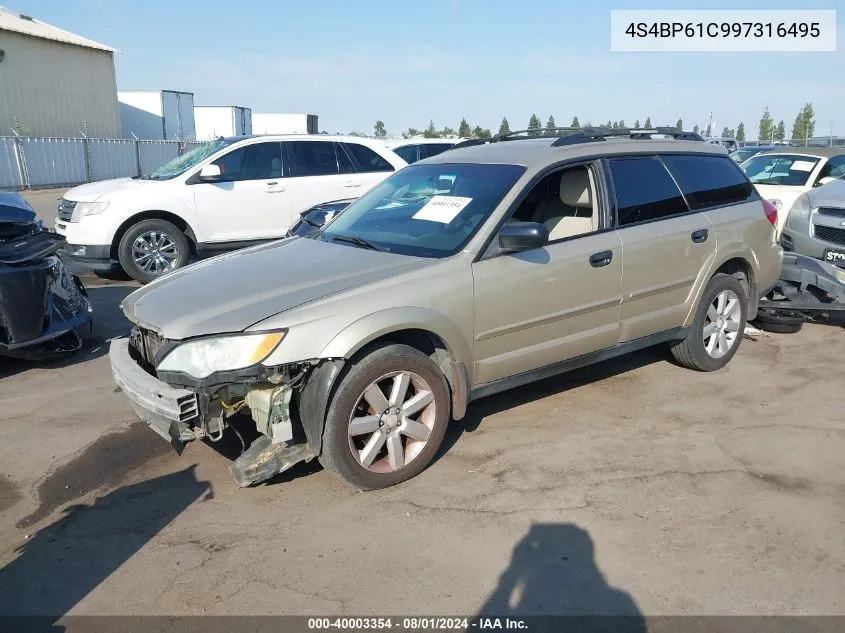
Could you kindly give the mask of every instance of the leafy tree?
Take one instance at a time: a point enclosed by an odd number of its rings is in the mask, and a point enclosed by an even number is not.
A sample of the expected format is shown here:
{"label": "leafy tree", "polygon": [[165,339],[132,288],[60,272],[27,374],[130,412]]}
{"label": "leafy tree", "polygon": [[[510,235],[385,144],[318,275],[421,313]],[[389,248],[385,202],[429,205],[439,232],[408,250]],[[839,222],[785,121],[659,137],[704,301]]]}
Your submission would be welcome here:
{"label": "leafy tree", "polygon": [[722,131],[722,135],[720,135],[724,138],[727,138],[731,136],[730,131],[730,129],[726,126],[725,126]]}
{"label": "leafy tree", "polygon": [[444,126],[444,128],[439,134],[440,137],[454,137],[457,135],[456,134],[455,130],[447,126]]}
{"label": "leafy tree", "polygon": [[379,120],[374,124],[374,132],[376,138],[386,138],[387,134],[383,121]]}
{"label": "leafy tree", "polygon": [[483,129],[479,126],[476,126],[472,132],[472,136],[479,139],[488,139],[492,137],[491,131],[488,129]]}
{"label": "leafy tree", "polygon": [[682,131],[683,129],[683,121],[680,117],[676,122],[675,127],[677,131]]}
{"label": "leafy tree", "polygon": [[801,141],[806,143],[809,138],[813,136],[815,127],[814,109],[811,103],[806,103],[801,109],[796,117],[792,130],[792,141]]}
{"label": "leafy tree", "polygon": [[588,120],[585,124],[584,128],[585,127],[589,128],[593,127],[591,120]]}
{"label": "leafy tree", "polygon": [[606,128],[611,129],[614,127],[613,123],[609,120],[608,120],[605,126]]}
{"label": "leafy tree", "polygon": [[780,141],[784,141],[786,136],[785,129],[785,124],[783,120],[780,120],[777,125],[774,132],[774,139]]}
{"label": "leafy tree", "polygon": [[408,128],[408,130],[402,134],[404,139],[405,138],[410,138],[421,135],[423,133],[421,132],[415,128]]}
{"label": "leafy tree", "polygon": [[538,135],[542,127],[541,121],[536,114],[532,114],[528,125],[528,129],[531,135]]}
{"label": "leafy tree", "polygon": [[363,133],[356,131],[350,131],[348,134],[348,136],[357,137],[363,137],[364,135]]}
{"label": "leafy tree", "polygon": [[693,129],[693,133],[698,134],[700,133],[700,129],[698,125],[696,124]]}
{"label": "leafy tree", "polygon": [[619,128],[626,128],[626,125],[624,120],[620,120],[618,123]]}
{"label": "leafy tree", "polygon": [[509,133],[511,131],[509,125],[507,118],[503,117],[498,133],[500,135]]}
{"label": "leafy tree", "polygon": [[773,133],[773,120],[770,114],[767,105],[759,123],[758,140],[771,140]]}
{"label": "leafy tree", "polygon": [[458,136],[462,138],[467,138],[471,135],[472,131],[470,126],[464,117],[459,124],[458,132]]}
{"label": "leafy tree", "polygon": [[743,122],[740,122],[737,127],[736,132],[736,137],[735,137],[737,141],[746,141],[745,127]]}
{"label": "leafy tree", "polygon": [[550,115],[546,125],[546,131],[550,133],[553,133],[556,126],[556,124],[553,116],[551,115]]}
{"label": "leafy tree", "polygon": [[711,137],[712,135],[712,122],[709,122],[705,130],[704,135],[706,137]]}
{"label": "leafy tree", "polygon": [[437,138],[439,135],[435,128],[433,120],[430,120],[429,124],[424,133],[424,138]]}
{"label": "leafy tree", "polygon": [[577,116],[574,116],[570,125],[570,127],[575,128],[579,128],[580,124]]}
{"label": "leafy tree", "polygon": [[644,124],[644,128],[647,129],[651,129],[652,125],[650,118],[651,117],[647,117]]}
{"label": "leafy tree", "polygon": [[640,129],[640,121],[637,119],[634,124],[634,129]]}

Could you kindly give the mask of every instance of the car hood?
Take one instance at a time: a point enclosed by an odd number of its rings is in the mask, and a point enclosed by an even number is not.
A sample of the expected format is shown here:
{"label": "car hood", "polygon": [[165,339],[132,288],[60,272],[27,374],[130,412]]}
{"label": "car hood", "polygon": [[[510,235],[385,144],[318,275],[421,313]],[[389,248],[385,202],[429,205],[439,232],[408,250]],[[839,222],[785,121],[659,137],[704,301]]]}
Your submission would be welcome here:
{"label": "car hood", "polygon": [[116,194],[142,187],[155,186],[163,181],[143,180],[136,178],[119,178],[107,180],[99,181],[78,186],[71,189],[64,194],[65,199],[74,201],[89,202],[95,201],[103,199],[107,199]]}
{"label": "car hood", "polygon": [[291,238],[215,257],[167,275],[130,294],[120,306],[129,320],[156,331],[166,338],[177,340],[198,336],[241,331],[260,321],[308,302],[357,286],[434,263],[435,259],[413,257],[369,250],[304,238]]}
{"label": "car hood", "polygon": [[845,208],[845,180],[835,180],[808,192],[811,207],[834,207]]}

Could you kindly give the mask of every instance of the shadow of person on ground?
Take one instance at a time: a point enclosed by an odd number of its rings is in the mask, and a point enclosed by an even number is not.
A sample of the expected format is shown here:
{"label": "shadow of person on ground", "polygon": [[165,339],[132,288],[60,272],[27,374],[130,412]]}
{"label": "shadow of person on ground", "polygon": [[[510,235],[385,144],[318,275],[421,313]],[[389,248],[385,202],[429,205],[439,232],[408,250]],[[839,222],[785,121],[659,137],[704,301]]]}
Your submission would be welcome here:
{"label": "shadow of person on ground", "polygon": [[0,379],[35,368],[53,369],[66,367],[97,358],[108,354],[109,342],[114,337],[128,336],[131,325],[118,307],[125,297],[138,287],[133,285],[107,285],[86,288],[92,308],[92,330],[84,332],[82,348],[77,351],[43,360],[25,360],[4,357],[0,359]]}
{"label": "shadow of person on ground", "polygon": [[[178,516],[197,500],[213,498],[210,482],[197,480],[192,466],[179,472],[120,487],[99,498],[91,505],[75,505],[67,508],[57,521],[41,529],[18,548],[16,559],[0,570],[0,620],[11,627],[6,630],[31,630],[36,621],[40,630],[46,630],[96,588]],[[21,628],[12,628],[9,616],[44,616],[37,621],[21,620]],[[63,630],[58,626],[52,630]]]}
{"label": "shadow of person on ground", "polygon": [[625,633],[643,633],[646,629],[643,618],[634,600],[624,591],[610,587],[595,563],[593,541],[586,531],[572,524],[545,524],[532,524],[528,533],[514,548],[509,567],[500,575],[498,585],[478,612],[475,621],[480,624],[485,618],[532,618],[528,630],[533,631],[621,631]]}
{"label": "shadow of person on ground", "polygon": [[530,402],[566,392],[593,382],[599,381],[659,362],[669,362],[670,357],[666,347],[655,346],[566,373],[551,377],[469,403],[465,417],[459,421],[452,421],[448,427],[441,446],[432,461],[432,465],[449,451],[458,441],[464,433],[471,433],[477,429],[485,418],[498,413],[512,409]]}

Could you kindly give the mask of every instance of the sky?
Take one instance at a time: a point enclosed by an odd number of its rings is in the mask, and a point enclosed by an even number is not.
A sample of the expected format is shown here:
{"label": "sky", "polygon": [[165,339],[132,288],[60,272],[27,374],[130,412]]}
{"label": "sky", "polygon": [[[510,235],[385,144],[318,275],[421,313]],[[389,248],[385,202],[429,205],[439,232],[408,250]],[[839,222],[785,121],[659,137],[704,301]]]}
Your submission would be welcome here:
{"label": "sky", "polygon": [[[713,0],[704,5],[699,1],[573,2],[538,0],[269,0],[181,2],[172,0],[1,0],[11,9],[119,49],[115,61],[118,89],[167,89],[194,92],[196,105],[242,105],[259,112],[317,113],[321,131],[370,133],[379,118],[393,136],[412,126],[422,130],[432,119],[436,126],[457,128],[462,116],[472,125],[496,130],[505,115],[512,129],[525,128],[533,112],[544,122],[553,114],[558,125],[568,125],[574,115],[595,124],[622,119],[629,124],[650,117],[653,124],[673,124],[682,117],[686,129],[706,126],[711,109],[716,130],[746,122],[747,138],[754,138],[765,107],[789,129],[803,103],[812,102],[816,115],[816,135],[845,134],[845,52],[845,7],[840,0],[821,0],[749,2]],[[610,51],[610,10],[615,9],[796,9],[837,9],[837,53],[627,53]]]}

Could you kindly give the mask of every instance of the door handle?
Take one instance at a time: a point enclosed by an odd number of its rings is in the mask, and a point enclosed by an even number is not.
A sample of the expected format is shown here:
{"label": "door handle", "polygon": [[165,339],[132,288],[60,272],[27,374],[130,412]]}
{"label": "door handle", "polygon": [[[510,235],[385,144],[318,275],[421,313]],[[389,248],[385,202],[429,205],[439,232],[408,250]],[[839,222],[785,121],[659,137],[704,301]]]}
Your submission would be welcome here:
{"label": "door handle", "polygon": [[597,268],[606,266],[610,264],[612,260],[613,256],[613,251],[607,250],[608,251],[603,251],[593,254],[589,257],[589,261],[592,266]]}
{"label": "door handle", "polygon": [[349,188],[356,188],[361,186],[361,183],[349,181],[345,183],[344,187]]}
{"label": "door handle", "polygon": [[282,193],[286,191],[286,189],[269,186],[265,191],[265,192],[269,194],[278,193]]}
{"label": "door handle", "polygon": [[708,229],[701,229],[695,231],[691,233],[691,241],[694,243],[703,243],[708,239],[709,233]]}

